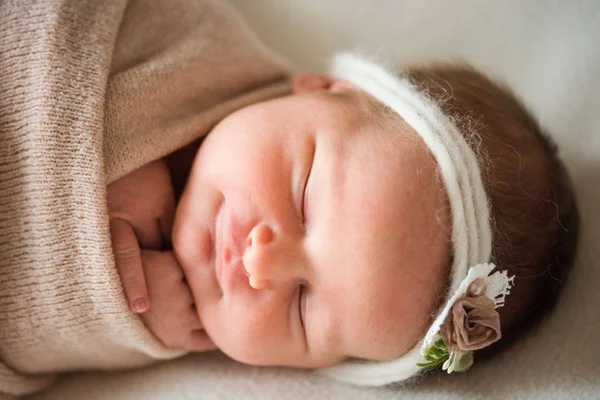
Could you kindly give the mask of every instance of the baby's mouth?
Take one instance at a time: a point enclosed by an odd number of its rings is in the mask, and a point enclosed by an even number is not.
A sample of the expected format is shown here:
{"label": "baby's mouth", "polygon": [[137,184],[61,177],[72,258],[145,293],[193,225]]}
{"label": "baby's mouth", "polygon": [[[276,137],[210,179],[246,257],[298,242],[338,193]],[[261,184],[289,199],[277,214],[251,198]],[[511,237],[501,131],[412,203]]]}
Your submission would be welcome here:
{"label": "baby's mouth", "polygon": [[223,206],[218,215],[216,225],[215,264],[217,281],[224,295],[226,295],[238,281],[248,281],[246,270],[243,263],[243,256],[248,244],[247,238],[248,234],[246,227],[233,209]]}

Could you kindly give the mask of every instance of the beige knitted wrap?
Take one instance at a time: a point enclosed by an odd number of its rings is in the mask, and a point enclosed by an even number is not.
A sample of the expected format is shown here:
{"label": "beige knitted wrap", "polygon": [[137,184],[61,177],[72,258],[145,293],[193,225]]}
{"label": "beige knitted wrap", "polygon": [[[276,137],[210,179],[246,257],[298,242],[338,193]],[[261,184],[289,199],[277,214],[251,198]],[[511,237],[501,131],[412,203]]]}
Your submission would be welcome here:
{"label": "beige knitted wrap", "polygon": [[5,0],[0,3],[0,393],[23,394],[47,387],[57,372],[82,369],[128,368],[180,355],[163,347],[128,309],[112,256],[106,208],[106,185],[142,165],[167,154],[205,134],[216,122],[237,108],[288,93],[287,70],[283,62],[265,48],[227,4],[210,0],[114,0]]}

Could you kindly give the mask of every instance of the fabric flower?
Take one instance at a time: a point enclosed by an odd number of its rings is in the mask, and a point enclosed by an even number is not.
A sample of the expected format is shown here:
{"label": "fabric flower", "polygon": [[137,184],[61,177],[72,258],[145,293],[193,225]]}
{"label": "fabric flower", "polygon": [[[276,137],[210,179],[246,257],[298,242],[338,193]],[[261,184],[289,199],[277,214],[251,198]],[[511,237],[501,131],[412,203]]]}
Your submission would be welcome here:
{"label": "fabric flower", "polygon": [[451,311],[442,325],[440,330],[449,348],[454,348],[464,352],[478,350],[486,347],[495,342],[501,338],[500,317],[498,313],[495,309],[495,304],[493,300],[484,295],[485,291],[485,287],[481,288],[482,281],[478,280],[472,283],[467,292],[467,296],[456,301],[452,307]]}
{"label": "fabric flower", "polygon": [[416,363],[420,367],[432,367],[442,364],[442,369],[449,373],[466,371],[474,362],[473,351],[487,347],[501,338],[500,319],[497,309],[504,306],[506,297],[510,294],[510,290],[514,284],[514,276],[509,277],[507,271],[498,271],[492,272],[496,267],[491,263],[480,263],[470,268],[465,277],[443,307],[428,330],[421,344],[421,353],[424,362]]}

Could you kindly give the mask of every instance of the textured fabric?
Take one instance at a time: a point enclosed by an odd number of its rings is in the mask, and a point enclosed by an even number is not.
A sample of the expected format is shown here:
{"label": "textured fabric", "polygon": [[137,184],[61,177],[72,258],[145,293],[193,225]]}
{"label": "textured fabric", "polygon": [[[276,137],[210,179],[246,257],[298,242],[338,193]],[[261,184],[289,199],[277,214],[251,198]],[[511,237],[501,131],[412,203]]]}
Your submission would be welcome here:
{"label": "textured fabric", "polygon": [[263,47],[228,4],[206,0],[152,0],[103,2],[94,0],[8,1],[0,4],[0,392],[20,394],[42,389],[52,381],[54,373],[71,370],[125,368],[148,364],[154,360],[177,357],[182,352],[165,349],[128,309],[113,261],[106,208],[106,185],[131,171],[204,135],[220,118],[245,105],[288,93],[286,65]]}

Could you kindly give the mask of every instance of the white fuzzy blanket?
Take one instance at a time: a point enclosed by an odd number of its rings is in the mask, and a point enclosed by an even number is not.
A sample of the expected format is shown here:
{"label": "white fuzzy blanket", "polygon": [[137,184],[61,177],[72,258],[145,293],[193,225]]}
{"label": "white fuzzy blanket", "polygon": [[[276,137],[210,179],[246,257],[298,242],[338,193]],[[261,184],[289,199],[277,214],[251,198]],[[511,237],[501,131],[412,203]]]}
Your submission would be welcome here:
{"label": "white fuzzy blanket", "polygon": [[514,348],[489,362],[476,365],[467,374],[431,375],[412,388],[359,389],[338,384],[306,373],[284,369],[262,369],[238,365],[216,354],[192,356],[143,370],[123,373],[89,373],[67,377],[50,391],[36,397],[40,399],[224,399],[247,398],[272,399],[407,399],[412,398],[473,399],[528,398],[553,399],[596,399],[600,397],[600,295],[598,289],[600,274],[600,131],[600,3],[596,1],[530,0],[487,1],[399,0],[322,1],[236,0],[237,4],[266,42],[287,55],[302,68],[324,68],[324,61],[333,50],[358,48],[390,51],[402,63],[433,58],[462,58],[507,82],[520,95],[546,128],[554,134],[575,182],[583,220],[579,260],[555,312],[537,331],[521,340]]}

